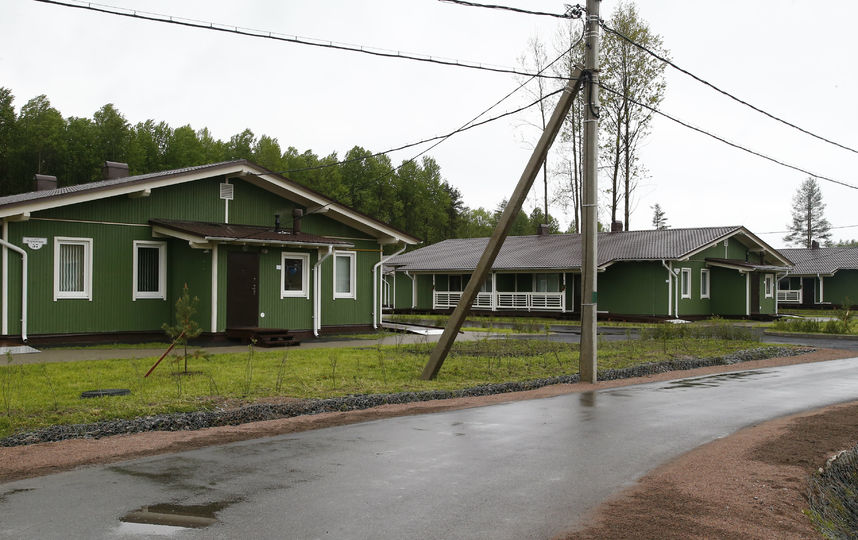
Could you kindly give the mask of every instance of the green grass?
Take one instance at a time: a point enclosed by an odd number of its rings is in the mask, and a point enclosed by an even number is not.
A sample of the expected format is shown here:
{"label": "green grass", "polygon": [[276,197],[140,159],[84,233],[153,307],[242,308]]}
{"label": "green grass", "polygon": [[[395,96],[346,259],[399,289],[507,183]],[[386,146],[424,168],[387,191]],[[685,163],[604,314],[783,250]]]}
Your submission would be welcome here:
{"label": "green grass", "polygon": [[[148,379],[142,377],[156,359],[124,359],[18,365],[5,364],[0,358],[0,437],[22,430],[28,430],[55,424],[81,423],[170,412],[211,409],[228,401],[232,404],[277,397],[320,398],[356,394],[465,388],[488,383],[525,380],[578,373],[578,347],[539,340],[492,339],[456,343],[436,381],[423,381],[420,377],[432,344],[376,346],[359,348],[293,349],[236,354],[218,354],[207,358],[192,358],[189,363],[190,375],[178,374],[179,367],[174,357],[166,358]],[[599,369],[617,368],[684,357],[706,357],[726,354],[760,345],[754,341],[707,339],[665,338],[652,340],[601,343],[599,351]],[[81,391],[107,388],[129,388],[130,396],[80,399]]]}
{"label": "green grass", "polygon": [[779,309],[779,314],[784,315],[793,315],[805,317],[836,317],[839,310],[829,309]]}

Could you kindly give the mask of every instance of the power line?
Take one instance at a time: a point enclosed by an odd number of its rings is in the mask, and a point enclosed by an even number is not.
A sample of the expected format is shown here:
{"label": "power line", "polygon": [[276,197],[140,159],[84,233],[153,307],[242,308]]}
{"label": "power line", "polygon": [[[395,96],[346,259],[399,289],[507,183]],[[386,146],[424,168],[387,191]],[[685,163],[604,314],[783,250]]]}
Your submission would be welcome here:
{"label": "power line", "polygon": [[510,11],[518,13],[533,15],[547,16],[566,19],[576,18],[580,18],[585,9],[581,6],[576,4],[575,6],[567,5],[567,11],[561,14],[557,13],[537,11],[528,10],[521,8],[501,5],[489,4],[484,4],[462,0],[439,0],[443,2],[451,3],[471,7],[478,7]]}
{"label": "power line", "polygon": [[516,113],[531,107],[563,91],[562,89],[547,95],[523,107],[486,120],[475,124],[478,119],[492,110],[550,68],[567,54],[574,50],[577,45],[582,41],[584,33],[582,28],[581,34],[576,42],[572,44],[569,48],[521,84],[457,129],[445,135],[435,137],[393,149],[373,154],[364,157],[351,159],[318,166],[282,171],[278,174],[285,174],[314,170],[336,166],[352,162],[359,161],[415,146],[428,142],[435,141],[435,143],[411,158],[404,161],[380,178],[375,181],[385,178],[399,170],[405,163],[414,161],[456,134],[487,123]]}
{"label": "power line", "polygon": [[[793,232],[790,230],[785,230],[781,231],[772,231],[757,233],[755,234],[777,234],[788,233]],[[841,229],[854,228],[858,227],[858,224],[854,225],[841,226],[833,227],[829,227],[830,230]]]}
{"label": "power line", "polygon": [[680,67],[668,59],[618,31],[609,27],[603,20],[600,25],[607,31],[617,36],[680,72],[705,85],[727,97],[775,121],[797,130],[805,134],[853,153],[858,154],[858,150],[816,134],[779,117],[747,102],[703,79],[687,70]]}
{"label": "power line", "polygon": [[[470,61],[466,61],[371,47],[298,36],[217,23],[129,9],[77,0],[35,0],[38,2],[125,17],[201,29],[304,45],[352,52],[387,58],[392,58],[464,68],[532,77],[536,75],[512,68]],[[538,75],[544,78],[569,80],[564,77],[549,75]]]}
{"label": "power line", "polygon": [[[417,146],[430,142],[444,140],[454,135],[468,130],[517,113],[534,106],[546,99],[563,92],[563,88],[558,90],[517,109],[511,110],[479,122],[469,122],[462,127],[446,134],[432,137],[383,151],[377,152],[367,156],[345,160],[327,164],[284,171],[279,171],[280,174],[285,174],[326,168],[364,160],[369,158],[391,153]],[[483,114],[482,112],[477,118]]]}
{"label": "power line", "polygon": [[719,136],[678,119],[651,106],[640,102],[623,95],[622,93],[606,86],[600,81],[599,86],[603,89],[615,95],[626,98],[630,102],[647,109],[687,128],[710,137],[730,146],[756,156],[813,177],[853,189],[858,190],[858,186],[853,185],[845,182],[817,174],[797,166],[786,163],[769,156],[732,142]]}

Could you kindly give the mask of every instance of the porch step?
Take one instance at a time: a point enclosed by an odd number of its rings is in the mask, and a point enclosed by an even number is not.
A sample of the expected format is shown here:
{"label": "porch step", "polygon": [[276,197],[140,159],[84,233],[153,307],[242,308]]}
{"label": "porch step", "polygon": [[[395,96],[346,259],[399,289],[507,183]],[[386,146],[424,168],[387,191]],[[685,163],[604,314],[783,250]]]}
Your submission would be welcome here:
{"label": "porch step", "polygon": [[252,339],[258,347],[267,347],[296,346],[301,344],[287,329],[255,328],[228,328],[225,333],[227,338],[232,339],[239,340],[244,343],[250,343]]}

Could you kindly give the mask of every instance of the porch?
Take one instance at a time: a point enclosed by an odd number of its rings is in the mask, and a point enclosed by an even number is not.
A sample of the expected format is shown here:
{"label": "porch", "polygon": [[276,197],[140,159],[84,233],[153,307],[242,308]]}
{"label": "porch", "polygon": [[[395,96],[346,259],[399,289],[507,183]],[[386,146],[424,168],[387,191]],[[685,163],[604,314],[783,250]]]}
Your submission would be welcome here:
{"label": "porch", "polygon": [[[472,309],[481,309],[493,311],[502,310],[531,311],[549,311],[566,312],[565,292],[480,292],[472,305]],[[433,309],[451,309],[457,306],[461,298],[462,291],[433,291]]]}

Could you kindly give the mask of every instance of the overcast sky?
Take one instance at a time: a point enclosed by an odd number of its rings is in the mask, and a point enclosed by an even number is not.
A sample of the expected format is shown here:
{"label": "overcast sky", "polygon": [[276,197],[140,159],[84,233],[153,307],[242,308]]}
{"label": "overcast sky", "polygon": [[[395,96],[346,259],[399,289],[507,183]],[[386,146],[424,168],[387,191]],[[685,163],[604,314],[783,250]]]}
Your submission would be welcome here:
{"label": "overcast sky", "polygon": [[[282,146],[342,155],[355,144],[377,152],[452,131],[518,86],[519,80],[510,75],[372,56],[138,20],[24,0],[3,0],[0,14],[0,85],[12,89],[17,107],[41,93],[65,116],[89,116],[106,103],[113,103],[132,124],[151,118],[177,126],[208,127],[214,136],[224,140],[246,128],[277,138]],[[662,38],[675,63],[763,109],[825,137],[858,149],[858,73],[855,69],[854,25],[858,4],[851,0],[829,1],[817,15],[809,4],[790,0],[691,2],[684,0],[649,0],[637,3],[640,14]],[[106,5],[364,46],[514,67],[534,35],[552,44],[561,20],[457,5],[431,0],[254,0],[234,1],[104,0]],[[784,231],[790,218],[791,197],[806,175],[749,155],[658,117],[641,151],[648,174],[635,195],[632,229],[651,228],[652,204],[660,203],[672,227],[744,225],[777,248],[783,246]],[[668,68],[666,97],[659,109],[739,144],[810,171],[858,185],[858,156],[779,125]],[[460,189],[467,206],[493,208],[513,191],[538,135],[526,127],[527,118],[519,114],[455,136],[431,151],[447,181]],[[828,219],[836,228],[833,238],[858,238],[858,191],[821,181]],[[506,5],[562,13],[564,3],[545,0],[509,0]],[[526,92],[518,92],[490,114],[514,109],[530,101]],[[421,148],[391,153],[394,164],[414,156]],[[607,20],[618,2],[603,0],[601,15]],[[536,186],[526,209],[541,203],[541,186]]]}

